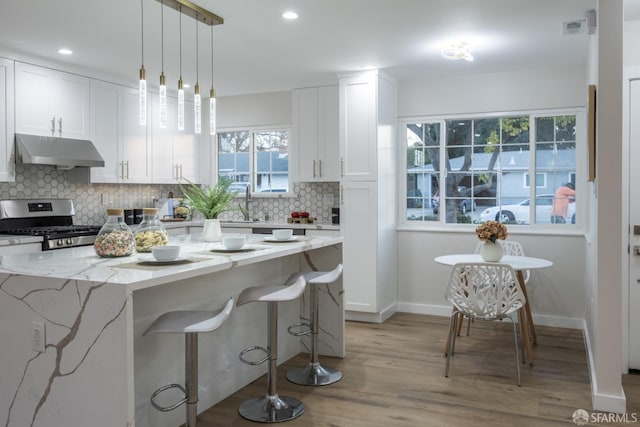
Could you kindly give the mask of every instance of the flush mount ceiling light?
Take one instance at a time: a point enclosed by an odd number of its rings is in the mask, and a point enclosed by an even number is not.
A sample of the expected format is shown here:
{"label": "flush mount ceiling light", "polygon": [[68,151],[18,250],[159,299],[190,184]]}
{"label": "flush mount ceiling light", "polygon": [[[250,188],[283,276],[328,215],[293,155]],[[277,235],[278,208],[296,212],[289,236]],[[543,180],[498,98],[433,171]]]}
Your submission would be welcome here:
{"label": "flush mount ceiling light", "polygon": [[71,49],[66,48],[62,48],[57,51],[59,54],[66,55],[71,55],[73,53]]}
{"label": "flush mount ceiling light", "polygon": [[444,58],[450,60],[460,60],[462,59],[471,62],[474,60],[469,45],[465,42],[458,43],[452,44],[442,49],[441,53]]}

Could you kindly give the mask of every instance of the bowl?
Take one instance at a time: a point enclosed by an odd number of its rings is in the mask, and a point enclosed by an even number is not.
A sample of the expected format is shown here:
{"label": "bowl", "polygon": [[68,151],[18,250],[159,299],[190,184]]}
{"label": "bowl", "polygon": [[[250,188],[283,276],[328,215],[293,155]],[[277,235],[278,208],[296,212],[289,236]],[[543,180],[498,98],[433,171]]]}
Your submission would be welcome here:
{"label": "bowl", "polygon": [[293,233],[293,229],[279,229],[277,230],[272,230],[272,235],[274,239],[279,240],[287,240],[291,239]]}
{"label": "bowl", "polygon": [[175,260],[178,256],[180,252],[180,246],[176,245],[166,245],[162,246],[155,246],[151,248],[152,254],[154,258],[158,261],[170,261]]}
{"label": "bowl", "polygon": [[241,249],[244,245],[246,240],[245,236],[239,235],[231,235],[227,236],[222,236],[222,245],[227,249],[232,250],[236,250]]}

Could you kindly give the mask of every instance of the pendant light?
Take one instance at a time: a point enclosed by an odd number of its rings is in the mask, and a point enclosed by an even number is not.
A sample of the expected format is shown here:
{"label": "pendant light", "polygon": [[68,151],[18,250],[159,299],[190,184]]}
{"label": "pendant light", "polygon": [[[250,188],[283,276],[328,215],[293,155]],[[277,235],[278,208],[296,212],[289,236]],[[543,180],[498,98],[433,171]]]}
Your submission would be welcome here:
{"label": "pendant light", "polygon": [[144,67],[144,17],[143,0],[141,0],[141,39],[142,43],[141,50],[142,63],[139,74],[140,78],[139,83],[139,121],[140,125],[146,125],[147,119],[147,92],[146,71]]}
{"label": "pendant light", "polygon": [[209,103],[209,123],[210,135],[216,135],[216,103],[215,92],[213,84],[213,26],[211,26],[211,85]]}
{"label": "pendant light", "polygon": [[180,77],[178,83],[178,130],[184,130],[184,93],[182,75],[182,32],[181,28],[182,14],[182,10],[180,6],[179,36],[180,44],[179,50],[180,54]]}
{"label": "pendant light", "polygon": [[162,0],[161,13],[161,70],[159,92],[159,98],[160,128],[164,129],[167,128],[167,95],[166,80],[164,72],[164,32],[163,28],[164,18],[164,0]]}
{"label": "pendant light", "polygon": [[199,50],[198,23],[198,15],[197,13],[195,21],[196,25],[195,27],[196,31],[196,81],[194,89],[194,126],[195,134],[201,134],[201,100],[199,84]]}

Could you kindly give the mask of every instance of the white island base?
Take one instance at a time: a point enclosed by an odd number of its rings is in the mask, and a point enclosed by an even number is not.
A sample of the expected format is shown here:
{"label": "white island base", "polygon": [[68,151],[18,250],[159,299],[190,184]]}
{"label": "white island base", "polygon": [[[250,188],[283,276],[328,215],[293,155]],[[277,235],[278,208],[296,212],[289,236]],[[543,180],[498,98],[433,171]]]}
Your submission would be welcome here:
{"label": "white island base", "polygon": [[[149,403],[150,394],[161,385],[184,382],[184,336],[164,334],[141,335],[157,316],[167,311],[181,309],[216,309],[247,287],[259,284],[282,284],[292,272],[331,269],[342,260],[342,238],[307,237],[295,243],[266,244],[257,236],[248,244],[257,247],[255,251],[228,255],[209,252],[216,244],[200,242],[189,236],[173,237],[172,243],[183,244],[181,256],[193,262],[166,268],[138,266],[137,257],[102,259],[94,255],[92,248],[75,248],[36,254],[8,256],[3,258],[0,273],[0,419],[6,427],[42,426],[46,427],[93,426],[175,427],[185,422],[184,406],[170,412],[158,412]],[[199,335],[199,413],[265,374],[267,365],[251,366],[241,363],[237,354],[244,348],[255,345],[266,346],[267,323],[266,304],[252,303],[233,310],[227,322],[214,332]],[[344,357],[344,317],[342,280],[320,288],[320,355]],[[288,325],[308,319],[308,290],[301,300],[279,304],[278,363],[308,350],[308,339],[291,336],[287,331]],[[45,352],[32,350],[32,325],[45,324]],[[169,392],[160,404],[175,403],[178,394]]]}

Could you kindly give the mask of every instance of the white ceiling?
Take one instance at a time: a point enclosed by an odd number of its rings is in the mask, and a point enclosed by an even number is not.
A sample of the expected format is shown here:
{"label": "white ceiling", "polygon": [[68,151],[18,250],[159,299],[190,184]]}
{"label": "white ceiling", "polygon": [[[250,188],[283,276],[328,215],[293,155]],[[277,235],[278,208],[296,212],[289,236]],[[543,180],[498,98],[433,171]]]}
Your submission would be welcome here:
{"label": "white ceiling", "polygon": [[[586,10],[595,8],[596,0],[213,0],[191,0],[199,5],[223,17],[225,24],[214,27],[214,83],[219,96],[276,91],[335,82],[337,74],[361,69],[362,65],[374,65],[389,72],[400,80],[460,73],[482,73],[585,64],[589,37],[585,34],[561,36],[562,21],[585,19]],[[141,19],[140,0],[22,0],[4,2],[0,16],[0,49],[57,62],[64,68],[80,67],[98,76],[110,77],[135,83],[141,63]],[[144,4],[144,63],[150,85],[156,86],[161,67],[160,17],[161,5],[157,0],[142,0]],[[164,69],[169,87],[176,86],[179,73],[179,13],[164,7]],[[182,17],[183,79],[192,84],[196,77],[195,35],[196,21],[188,17]],[[211,83],[210,26],[198,24],[200,50],[199,79],[203,94],[207,94]],[[474,62],[444,60],[440,55],[442,41],[469,38],[473,48]],[[295,9],[301,18],[294,22],[285,22],[280,15],[287,9]],[[73,56],[63,57],[56,52],[59,47],[70,47],[74,52]],[[639,0],[624,0],[635,13],[640,15]]]}

